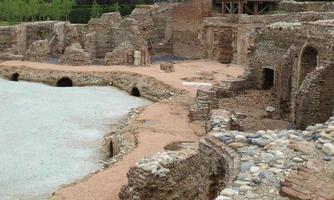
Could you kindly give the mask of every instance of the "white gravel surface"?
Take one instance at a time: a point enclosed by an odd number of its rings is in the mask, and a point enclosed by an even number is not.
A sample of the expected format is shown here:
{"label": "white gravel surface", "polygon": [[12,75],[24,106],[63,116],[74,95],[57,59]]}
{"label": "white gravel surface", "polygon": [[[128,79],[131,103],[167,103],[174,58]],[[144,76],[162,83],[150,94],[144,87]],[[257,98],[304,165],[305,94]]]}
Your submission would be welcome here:
{"label": "white gravel surface", "polygon": [[0,79],[0,200],[33,199],[45,199],[62,184],[67,184],[83,177],[101,167],[99,149],[103,136],[111,129],[111,125],[127,113],[131,108],[149,104],[149,102],[139,98],[129,96],[125,93],[110,87],[86,87],[58,88],[40,84],[24,82],[11,82]]}

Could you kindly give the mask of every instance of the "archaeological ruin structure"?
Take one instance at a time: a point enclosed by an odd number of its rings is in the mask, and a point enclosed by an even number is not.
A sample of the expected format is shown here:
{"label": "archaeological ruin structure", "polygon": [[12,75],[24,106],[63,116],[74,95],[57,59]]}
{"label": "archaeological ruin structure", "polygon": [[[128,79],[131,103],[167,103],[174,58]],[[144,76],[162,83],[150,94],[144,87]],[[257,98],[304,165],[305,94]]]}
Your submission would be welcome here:
{"label": "archaeological ruin structure", "polygon": [[[329,200],[334,199],[334,180],[328,169],[333,169],[334,161],[334,2],[304,2],[269,0],[262,1],[252,0],[240,1],[193,0],[180,3],[164,3],[152,5],[139,5],[126,17],[117,12],[105,13],[98,18],[93,18],[86,24],[75,24],[59,21],[27,22],[11,26],[0,27],[0,77],[14,81],[32,81],[60,87],[85,86],[114,86],[134,96],[151,100],[156,113],[139,112],[122,124],[122,130],[105,138],[111,161],[106,166],[107,170],[117,164],[131,154],[131,164],[116,195],[120,200],[192,200],[291,199],[320,199]],[[51,199],[65,199],[69,188],[77,192],[76,183],[54,193]],[[161,127],[177,141],[163,137],[151,141],[150,137],[162,131]],[[131,133],[124,133],[131,121],[136,124]],[[143,139],[155,143],[146,148],[142,147]],[[165,140],[169,143],[159,149],[155,144]],[[188,130],[195,133],[193,138],[183,137]],[[173,129],[182,120],[181,130]],[[179,117],[175,122],[165,116]],[[142,131],[151,135],[141,138]],[[255,121],[247,120],[259,114]],[[136,148],[141,148],[142,154],[136,152]],[[108,189],[107,180],[103,184]],[[259,113],[256,106],[262,107]],[[170,106],[165,111],[163,106]],[[319,166],[317,170],[311,166]]]}

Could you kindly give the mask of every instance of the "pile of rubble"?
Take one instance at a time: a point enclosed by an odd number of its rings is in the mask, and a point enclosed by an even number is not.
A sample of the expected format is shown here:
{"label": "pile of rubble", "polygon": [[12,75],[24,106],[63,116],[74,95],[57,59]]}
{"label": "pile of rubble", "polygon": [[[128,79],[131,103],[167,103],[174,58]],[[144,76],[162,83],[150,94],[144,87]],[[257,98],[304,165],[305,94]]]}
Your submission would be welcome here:
{"label": "pile of rubble", "polygon": [[[234,182],[226,188],[222,190],[216,200],[267,199],[288,199],[284,196],[295,198],[309,195],[308,198],[316,198],[324,196],[334,198],[334,192],[328,192],[319,196],[316,191],[310,192],[304,188],[294,190],[282,189],[283,180],[289,175],[295,174],[297,169],[303,166],[316,168],[315,172],[321,168],[331,170],[334,165],[334,117],[332,117],[325,123],[307,127],[306,131],[294,130],[276,130],[258,131],[255,133],[250,133],[235,131],[215,130],[209,133],[236,151],[240,158],[240,171]],[[314,184],[314,188],[318,185]],[[332,179],[332,186],[334,181]]]}

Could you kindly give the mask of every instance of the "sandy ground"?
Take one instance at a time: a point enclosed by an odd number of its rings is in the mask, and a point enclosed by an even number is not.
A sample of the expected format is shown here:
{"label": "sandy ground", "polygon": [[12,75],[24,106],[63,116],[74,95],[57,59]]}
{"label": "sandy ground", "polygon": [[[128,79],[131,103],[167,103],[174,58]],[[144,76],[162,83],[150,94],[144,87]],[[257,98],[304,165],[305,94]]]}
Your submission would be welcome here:
{"label": "sandy ground", "polygon": [[15,61],[8,61],[1,64],[3,66],[25,66],[47,70],[78,71],[95,71],[99,72],[108,71],[127,71],[152,76],[159,80],[176,88],[187,90],[189,94],[178,98],[172,101],[161,102],[155,103],[147,107],[139,116],[138,120],[142,123],[140,127],[137,131],[138,146],[135,150],[124,156],[124,158],[111,167],[103,171],[93,175],[82,181],[60,189],[53,195],[52,199],[58,200],[62,199],[73,200],[117,200],[120,189],[127,181],[126,174],[132,165],[133,167],[136,162],[145,156],[150,155],[163,150],[163,147],[170,143],[178,141],[198,141],[200,132],[199,127],[188,122],[189,105],[192,101],[197,89],[195,88],[182,85],[183,81],[190,81],[210,83],[217,83],[224,79],[236,77],[242,74],[244,70],[243,66],[235,65],[226,65],[213,61],[195,61],[175,64],[175,68],[176,72],[170,73],[162,73],[158,65],[152,65],[148,67],[110,66],[78,66],[78,67]]}
{"label": "sandy ground", "polygon": [[118,199],[118,194],[121,188],[127,181],[126,174],[130,168],[136,164],[136,162],[145,156],[150,155],[163,150],[164,146],[172,142],[181,141],[196,141],[200,138],[194,134],[188,122],[188,116],[189,108],[186,102],[190,101],[186,98],[180,98],[171,102],[161,102],[150,105],[139,116],[138,120],[142,122],[141,128],[137,131],[138,145],[135,150],[124,156],[124,158],[111,167],[90,177],[89,178],[78,183],[61,189],[55,193],[52,199],[57,200],[63,199],[74,200],[113,200]]}
{"label": "sandy ground", "polygon": [[196,88],[184,86],[183,87],[182,82],[187,81],[191,81],[207,83],[216,83],[227,78],[236,77],[244,73],[244,67],[240,65],[227,65],[214,61],[194,61],[182,63],[175,64],[175,68],[176,72],[170,73],[165,73],[161,72],[158,63],[150,66],[133,67],[127,66],[73,66],[59,65],[43,63],[44,64],[39,63],[24,61],[7,61],[0,64],[3,66],[25,66],[33,68],[49,70],[76,71],[94,71],[98,72],[105,71],[125,71],[137,73],[152,76],[159,80],[168,84],[175,88],[182,89],[186,90],[193,94],[196,92]]}

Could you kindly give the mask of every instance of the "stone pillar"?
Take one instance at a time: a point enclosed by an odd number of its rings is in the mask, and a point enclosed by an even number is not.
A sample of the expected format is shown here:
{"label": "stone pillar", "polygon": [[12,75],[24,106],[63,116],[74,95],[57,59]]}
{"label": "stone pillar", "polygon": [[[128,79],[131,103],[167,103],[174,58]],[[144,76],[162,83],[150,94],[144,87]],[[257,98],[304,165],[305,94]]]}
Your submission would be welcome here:
{"label": "stone pillar", "polygon": [[139,66],[141,63],[141,52],[140,51],[136,51],[135,49],[134,54],[134,64],[135,66]]}

